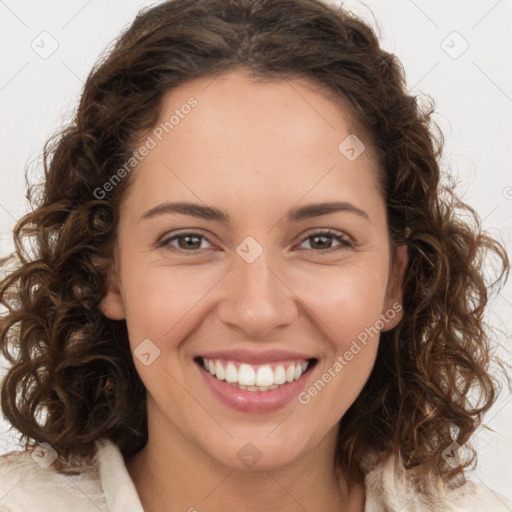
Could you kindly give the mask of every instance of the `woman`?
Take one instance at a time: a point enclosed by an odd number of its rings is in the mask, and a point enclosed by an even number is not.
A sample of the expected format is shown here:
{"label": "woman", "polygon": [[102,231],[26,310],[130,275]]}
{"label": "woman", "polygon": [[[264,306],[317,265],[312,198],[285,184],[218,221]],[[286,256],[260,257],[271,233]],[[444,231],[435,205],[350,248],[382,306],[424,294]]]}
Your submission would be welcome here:
{"label": "woman", "polygon": [[[467,441],[495,399],[497,385],[489,373],[489,346],[482,319],[487,300],[481,254],[489,250],[502,264],[496,283],[503,282],[510,267],[502,245],[480,231],[474,212],[439,185],[441,144],[429,131],[431,110],[421,108],[407,92],[397,57],[383,51],[370,27],[343,10],[317,1],[173,0],[143,12],[87,80],[75,120],[49,147],[43,190],[34,209],[16,227],[17,252],[0,291],[6,310],[1,326],[1,346],[11,365],[2,385],[2,413],[26,439],[26,452],[1,457],[0,506],[7,510],[210,511],[225,510],[314,511],[509,510],[512,504],[483,486],[465,482],[464,470],[474,457]],[[455,215],[459,209],[474,216],[474,224]],[[470,388],[480,391],[478,403],[470,402]]]}

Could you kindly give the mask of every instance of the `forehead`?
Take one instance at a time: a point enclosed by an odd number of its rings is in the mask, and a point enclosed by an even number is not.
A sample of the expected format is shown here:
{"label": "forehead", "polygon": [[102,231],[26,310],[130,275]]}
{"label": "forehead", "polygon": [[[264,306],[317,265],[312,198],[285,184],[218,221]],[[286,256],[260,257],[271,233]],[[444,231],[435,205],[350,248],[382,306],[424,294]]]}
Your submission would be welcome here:
{"label": "forehead", "polygon": [[198,103],[188,124],[193,124],[198,136],[202,134],[201,126],[213,122],[218,129],[207,133],[211,139],[217,134],[224,136],[230,132],[229,128],[238,128],[230,134],[238,139],[250,131],[249,135],[254,137],[254,132],[259,129],[258,136],[262,141],[267,134],[267,142],[275,140],[274,135],[289,134],[295,138],[302,135],[303,141],[325,136],[330,132],[337,133],[338,138],[344,134],[357,134],[359,138],[366,141],[367,135],[364,129],[350,113],[348,103],[340,96],[318,81],[303,77],[285,78],[273,78],[253,76],[246,70],[232,70],[219,75],[202,77],[183,84],[164,95],[158,125],[163,125],[193,97]]}
{"label": "forehead", "polygon": [[359,195],[362,202],[369,193],[378,193],[377,172],[369,145],[364,143],[364,134],[357,130],[348,112],[321,91],[315,83],[304,79],[255,79],[240,71],[235,71],[214,77],[206,77],[189,82],[170,91],[164,96],[158,121],[149,136],[156,144],[139,164],[136,172],[140,201],[147,202],[150,198],[166,200],[168,194],[214,203],[225,193],[236,194],[255,204],[272,201],[279,203],[285,196],[298,202],[303,195],[312,200],[330,195],[332,200],[344,200],[343,195]]}

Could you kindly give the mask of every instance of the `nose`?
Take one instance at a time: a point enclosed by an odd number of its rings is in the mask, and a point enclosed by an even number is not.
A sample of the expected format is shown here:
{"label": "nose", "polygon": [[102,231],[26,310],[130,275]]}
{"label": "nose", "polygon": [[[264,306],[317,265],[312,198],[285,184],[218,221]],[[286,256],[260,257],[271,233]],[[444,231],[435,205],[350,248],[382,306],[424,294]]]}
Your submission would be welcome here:
{"label": "nose", "polygon": [[299,315],[296,302],[296,297],[287,285],[279,270],[279,266],[274,262],[269,262],[265,250],[255,261],[249,263],[237,256],[233,267],[224,281],[223,299],[218,306],[218,318],[225,324],[232,328],[243,332],[245,336],[256,337],[264,337],[270,334],[279,327],[284,327],[291,324]]}

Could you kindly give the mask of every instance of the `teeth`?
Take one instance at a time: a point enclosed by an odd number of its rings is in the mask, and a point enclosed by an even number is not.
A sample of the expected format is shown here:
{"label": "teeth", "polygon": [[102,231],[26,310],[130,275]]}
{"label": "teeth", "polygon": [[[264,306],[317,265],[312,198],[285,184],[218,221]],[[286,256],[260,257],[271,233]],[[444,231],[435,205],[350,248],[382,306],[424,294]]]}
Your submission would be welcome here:
{"label": "teeth", "polygon": [[247,386],[255,386],[255,381],[256,375],[254,370],[251,365],[245,364],[241,364],[238,371],[238,383]]}
{"label": "teeth", "polygon": [[307,361],[292,363],[288,365],[279,364],[274,369],[269,365],[254,366],[244,363],[240,364],[238,368],[234,362],[222,362],[219,360],[211,360],[203,358],[203,367],[219,380],[223,380],[242,389],[250,391],[266,391],[275,389],[284,384],[292,382],[300,378],[302,374],[306,371],[309,365]]}
{"label": "teeth", "polygon": [[234,383],[238,382],[238,371],[236,367],[233,363],[229,362],[226,369],[225,377],[227,382],[230,383]]}
{"label": "teeth", "polygon": [[[274,384],[280,385],[285,383],[286,381],[286,372],[283,365],[279,365],[275,368],[274,373]],[[307,364],[306,362],[306,366],[307,368]]]}
{"label": "teeth", "polygon": [[271,366],[265,365],[267,366],[262,366],[258,368],[256,376],[256,385],[262,387],[267,387],[274,384],[274,373],[270,367]]}
{"label": "teeth", "polygon": [[220,380],[224,380],[225,378],[225,371],[220,361],[216,361],[215,364],[215,373],[218,379]]}

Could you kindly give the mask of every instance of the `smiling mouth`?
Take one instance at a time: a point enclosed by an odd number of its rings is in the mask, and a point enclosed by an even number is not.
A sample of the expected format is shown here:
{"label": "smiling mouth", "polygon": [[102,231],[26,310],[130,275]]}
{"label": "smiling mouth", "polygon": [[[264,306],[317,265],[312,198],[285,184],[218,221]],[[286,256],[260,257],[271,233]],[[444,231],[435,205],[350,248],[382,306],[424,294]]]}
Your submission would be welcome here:
{"label": "smiling mouth", "polygon": [[265,392],[278,389],[286,385],[299,379],[305,373],[311,370],[317,362],[316,358],[259,365],[255,365],[234,361],[215,359],[209,359],[199,356],[193,359],[200,367],[209,373],[219,381],[223,381],[236,388],[249,391],[260,391]]}

